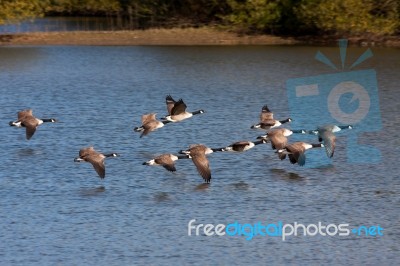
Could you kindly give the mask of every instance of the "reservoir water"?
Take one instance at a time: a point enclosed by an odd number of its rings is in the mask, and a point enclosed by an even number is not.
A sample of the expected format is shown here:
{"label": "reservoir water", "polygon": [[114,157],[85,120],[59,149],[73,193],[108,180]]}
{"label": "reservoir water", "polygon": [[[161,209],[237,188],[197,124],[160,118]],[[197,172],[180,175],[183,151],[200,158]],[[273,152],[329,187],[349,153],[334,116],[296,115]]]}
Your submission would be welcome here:
{"label": "reservoir water", "polygon": [[[286,83],[290,79],[336,73],[340,72],[314,59],[317,50],[323,52],[336,65],[340,65],[339,49],[335,47],[275,46],[212,46],[62,47],[0,47],[0,148],[2,152],[0,170],[0,265],[129,265],[192,264],[196,265],[235,264],[291,264],[392,265],[397,262],[400,250],[400,190],[399,167],[400,93],[399,87],[400,50],[388,48],[372,48],[373,56],[353,69],[376,71],[380,112],[369,118],[371,125],[381,121],[381,129],[361,134],[360,143],[374,146],[381,156],[370,154],[372,160],[354,164],[347,152],[349,130],[338,133],[334,157],[328,160],[323,149],[308,151],[306,167],[279,160],[269,144],[258,146],[244,153],[215,153],[208,156],[212,173],[211,185],[206,186],[190,159],[176,162],[177,172],[171,173],[160,167],[150,167],[141,164],[160,153],[175,153],[191,144],[202,143],[212,147],[224,146],[240,140],[255,140],[263,131],[250,129],[251,125],[257,123],[262,106],[267,104],[277,118],[308,117],[303,106],[294,107],[289,104]],[[368,235],[361,229],[361,235],[352,233],[346,236],[303,235],[279,237],[256,235],[249,241],[245,235],[206,236],[202,230],[198,237],[194,228],[188,237],[188,223],[194,219],[194,224],[280,224],[347,224],[350,230],[363,226],[383,229],[383,235]],[[205,113],[179,123],[170,124],[142,138],[132,129],[141,124],[141,114],[156,112],[159,118],[166,114],[165,98],[168,94],[184,100],[189,111],[204,109]],[[106,179],[100,180],[90,164],[73,162],[80,149],[91,145],[103,152],[118,152],[120,157],[106,159]],[[31,107],[37,117],[58,119],[58,123],[47,123],[40,126],[31,140],[26,141],[24,129],[9,127],[8,122],[16,119],[17,112]],[[368,48],[348,48],[346,63],[350,65]],[[291,140],[317,141],[317,137],[296,135]],[[311,167],[320,161],[322,166]]]}

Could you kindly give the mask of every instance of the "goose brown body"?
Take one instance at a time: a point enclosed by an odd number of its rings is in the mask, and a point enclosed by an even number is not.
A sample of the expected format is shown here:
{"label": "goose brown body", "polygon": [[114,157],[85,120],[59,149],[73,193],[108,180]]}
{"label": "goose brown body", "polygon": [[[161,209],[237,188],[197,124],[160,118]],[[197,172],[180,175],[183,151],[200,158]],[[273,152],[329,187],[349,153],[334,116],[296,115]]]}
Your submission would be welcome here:
{"label": "goose brown body", "polygon": [[176,172],[175,161],[181,159],[186,159],[190,158],[189,155],[184,155],[178,156],[171,154],[163,154],[158,156],[153,159],[143,163],[143,165],[159,165],[163,167],[167,170],[172,172]]}
{"label": "goose brown body", "polygon": [[175,122],[179,122],[183,120],[187,119],[195,115],[204,113],[204,110],[199,110],[192,112],[190,112],[186,111],[187,107],[187,106],[181,98],[177,101],[176,101],[170,96],[172,95],[168,95],[166,98],[166,102],[168,114],[165,118],[168,121]]}
{"label": "goose brown body", "polygon": [[86,162],[91,163],[97,173],[101,179],[105,179],[105,158],[110,157],[116,157],[119,155],[115,153],[107,154],[105,154],[98,152],[92,147],[86,147],[88,148],[84,148],[79,151],[79,157],[78,157],[74,159],[75,162],[79,162],[83,161]]}
{"label": "goose brown body", "polygon": [[34,116],[33,113],[32,109],[29,109],[18,112],[18,118],[16,121],[12,121],[8,124],[11,126],[21,127],[25,127],[26,129],[26,136],[27,140],[31,139],[34,134],[36,131],[37,127],[45,122],[56,122],[56,120],[54,119],[39,119]]}
{"label": "goose brown body", "polygon": [[273,114],[270,110],[267,105],[264,105],[262,108],[260,115],[260,121],[259,123],[252,126],[250,127],[252,128],[263,129],[267,130],[273,128],[278,127],[283,124],[291,121],[290,117],[284,120],[278,120],[274,119],[274,115]]}
{"label": "goose brown body", "polygon": [[191,158],[199,173],[207,184],[211,181],[211,172],[208,159],[207,160],[206,154],[208,154],[212,152],[212,150],[204,145],[200,144],[190,145],[188,152],[188,154]]}

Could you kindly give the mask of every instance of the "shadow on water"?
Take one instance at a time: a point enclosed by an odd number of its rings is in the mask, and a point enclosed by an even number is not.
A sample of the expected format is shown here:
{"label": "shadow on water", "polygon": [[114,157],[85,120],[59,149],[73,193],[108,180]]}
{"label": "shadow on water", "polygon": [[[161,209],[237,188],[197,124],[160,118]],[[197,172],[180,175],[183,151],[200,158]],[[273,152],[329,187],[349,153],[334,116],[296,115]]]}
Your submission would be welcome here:
{"label": "shadow on water", "polygon": [[104,192],[106,191],[105,187],[103,186],[98,186],[100,187],[92,188],[84,188],[79,191],[79,194],[84,197],[99,196]]}
{"label": "shadow on water", "polygon": [[296,173],[286,171],[285,169],[276,169],[272,168],[274,169],[270,169],[271,172],[274,176],[279,178],[280,179],[288,181],[304,181],[305,179],[306,178]]}
{"label": "shadow on water", "polygon": [[246,191],[250,189],[250,188],[249,184],[246,183],[242,181],[235,183],[229,185],[228,188],[230,190],[235,190]]}
{"label": "shadow on water", "polygon": [[397,193],[395,191],[385,190],[375,190],[374,192],[375,196],[380,197],[388,197],[397,196]]}
{"label": "shadow on water", "polygon": [[156,203],[167,202],[172,200],[170,196],[167,192],[157,192],[153,197],[153,198]]}
{"label": "shadow on water", "polygon": [[203,191],[207,190],[210,186],[210,184],[208,183],[203,183],[198,185],[193,189],[196,191]]}
{"label": "shadow on water", "polygon": [[20,157],[29,157],[35,155],[40,154],[40,152],[34,149],[30,148],[26,148],[18,150],[17,155]]}

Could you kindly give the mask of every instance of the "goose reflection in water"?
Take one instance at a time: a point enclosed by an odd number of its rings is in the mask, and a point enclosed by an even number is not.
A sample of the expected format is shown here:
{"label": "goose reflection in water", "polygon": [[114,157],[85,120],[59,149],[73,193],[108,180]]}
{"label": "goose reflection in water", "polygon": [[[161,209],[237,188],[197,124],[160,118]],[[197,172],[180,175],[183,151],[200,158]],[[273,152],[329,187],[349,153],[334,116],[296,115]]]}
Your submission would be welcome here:
{"label": "goose reflection in water", "polygon": [[82,196],[86,197],[93,196],[98,196],[102,195],[102,193],[106,191],[105,187],[103,186],[98,186],[100,187],[92,188],[85,188],[81,189],[79,194]]}

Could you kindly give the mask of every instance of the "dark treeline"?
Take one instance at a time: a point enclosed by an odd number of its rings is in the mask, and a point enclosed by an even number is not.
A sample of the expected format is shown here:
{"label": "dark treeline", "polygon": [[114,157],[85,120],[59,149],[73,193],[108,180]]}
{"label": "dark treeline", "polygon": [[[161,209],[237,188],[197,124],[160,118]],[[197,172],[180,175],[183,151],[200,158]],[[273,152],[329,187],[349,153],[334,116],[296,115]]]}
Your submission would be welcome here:
{"label": "dark treeline", "polygon": [[391,35],[400,33],[400,0],[260,0],[122,0],[2,0],[0,4],[0,22],[4,23],[15,20],[40,16],[99,16],[106,17],[120,29],[131,29],[157,27],[195,27],[209,25],[219,26],[244,33],[265,33],[294,35],[299,34],[320,34],[379,35]]}

